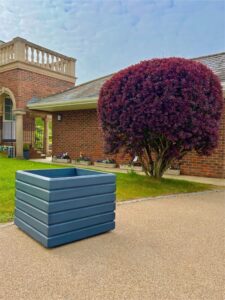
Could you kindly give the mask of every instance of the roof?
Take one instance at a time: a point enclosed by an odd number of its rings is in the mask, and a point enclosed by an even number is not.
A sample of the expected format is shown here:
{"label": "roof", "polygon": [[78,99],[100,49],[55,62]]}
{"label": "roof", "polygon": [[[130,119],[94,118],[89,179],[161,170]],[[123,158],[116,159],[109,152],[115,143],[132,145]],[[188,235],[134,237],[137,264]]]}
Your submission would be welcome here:
{"label": "roof", "polygon": [[[34,98],[29,101],[27,105],[29,109],[38,110],[48,111],[52,112],[54,111],[75,110],[96,108],[100,90],[103,84],[114,75],[110,74],[111,75],[104,76],[69,89],[61,93],[55,94],[42,99]],[[192,59],[202,63],[208,66],[220,79],[225,88],[225,52],[221,53],[215,54],[194,58]]]}
{"label": "roof", "polygon": [[108,79],[112,77],[112,74],[106,76],[84,83],[77,86],[69,89],[61,93],[58,93],[41,99],[35,98],[31,99],[28,103],[28,108],[32,109],[50,111],[69,110],[68,108],[73,109],[81,109],[82,105],[86,109],[95,108],[101,87]]}
{"label": "roof", "polygon": [[200,57],[194,58],[194,60],[198,61],[206,65],[220,78],[221,82],[225,82],[225,52],[221,52],[223,53],[214,54]]}

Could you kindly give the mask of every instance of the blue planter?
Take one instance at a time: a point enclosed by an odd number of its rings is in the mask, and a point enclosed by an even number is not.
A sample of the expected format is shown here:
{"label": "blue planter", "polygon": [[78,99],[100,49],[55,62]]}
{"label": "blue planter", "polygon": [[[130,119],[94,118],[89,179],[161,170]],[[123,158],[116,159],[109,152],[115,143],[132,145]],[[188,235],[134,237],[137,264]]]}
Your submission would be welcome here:
{"label": "blue planter", "polygon": [[74,168],[64,168],[60,169],[54,169],[27,171],[16,171],[16,197],[15,224],[24,231],[47,248],[53,247],[92,236],[115,229],[115,192],[116,188],[115,179],[116,175]]}
{"label": "blue planter", "polygon": [[25,150],[24,149],[23,154],[24,159],[28,160],[29,158],[29,150]]}

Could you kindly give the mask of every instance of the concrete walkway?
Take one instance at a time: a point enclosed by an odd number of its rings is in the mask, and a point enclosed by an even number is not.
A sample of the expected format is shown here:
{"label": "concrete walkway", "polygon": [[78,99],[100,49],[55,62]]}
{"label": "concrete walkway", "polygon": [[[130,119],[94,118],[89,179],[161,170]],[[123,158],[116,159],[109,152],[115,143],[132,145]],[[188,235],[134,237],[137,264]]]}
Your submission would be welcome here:
{"label": "concrete walkway", "polygon": [[[164,175],[164,178],[168,178],[180,180],[184,180],[209,184],[220,186],[225,186],[225,179],[216,178],[202,177],[195,176],[179,175],[180,176],[174,175]],[[87,167],[78,165],[75,167],[83,168],[96,169],[102,171],[108,172],[112,172],[116,173],[118,172],[123,173],[127,173],[127,171],[126,170],[122,170],[118,168],[111,169],[107,168],[103,168],[94,166],[89,166]],[[32,159],[30,160],[36,162],[49,163],[53,163],[51,157],[47,157],[46,159]],[[138,174],[143,175],[145,175],[144,172],[138,172]],[[64,164],[56,163],[54,161],[54,164],[62,165],[66,165]],[[73,165],[71,164],[66,164],[69,167]]]}
{"label": "concrete walkway", "polygon": [[181,195],[140,202],[117,205],[117,227],[115,231],[77,242],[50,250],[44,248],[12,225],[0,227],[0,299],[8,300],[15,299],[26,299],[30,300],[41,299],[52,300],[56,299],[79,300],[111,299],[120,300],[126,299],[131,300],[171,300],[221,300],[225,299],[225,265],[224,261],[225,247],[225,191]]}

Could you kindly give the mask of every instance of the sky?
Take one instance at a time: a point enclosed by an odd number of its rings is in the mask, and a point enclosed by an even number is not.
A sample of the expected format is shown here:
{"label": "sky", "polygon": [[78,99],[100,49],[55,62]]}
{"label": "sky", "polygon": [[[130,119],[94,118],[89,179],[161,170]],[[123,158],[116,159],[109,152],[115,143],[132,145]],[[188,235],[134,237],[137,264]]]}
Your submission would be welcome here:
{"label": "sky", "polygon": [[179,56],[189,58],[225,51],[225,0],[0,0],[0,40],[7,42],[17,36],[22,37],[30,41],[69,56],[75,57],[77,61],[76,75],[78,79],[78,84],[112,73],[143,60],[159,57]]}

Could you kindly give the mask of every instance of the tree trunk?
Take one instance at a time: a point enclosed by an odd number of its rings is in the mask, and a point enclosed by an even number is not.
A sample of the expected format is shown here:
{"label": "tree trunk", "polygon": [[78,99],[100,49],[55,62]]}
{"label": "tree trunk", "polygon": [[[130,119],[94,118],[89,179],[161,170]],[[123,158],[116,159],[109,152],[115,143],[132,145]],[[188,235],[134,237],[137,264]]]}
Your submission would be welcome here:
{"label": "tree trunk", "polygon": [[169,167],[171,163],[172,159],[168,159],[167,154],[166,156],[166,151],[160,153],[155,153],[155,156],[153,160],[152,155],[152,153],[148,151],[145,152],[145,157],[141,156],[139,156],[145,173],[146,173],[146,175],[154,177],[157,179],[161,179],[164,173]]}
{"label": "tree trunk", "polygon": [[157,158],[154,162],[153,176],[157,179],[161,179],[162,176],[165,170],[164,169],[163,161],[162,158]]}

